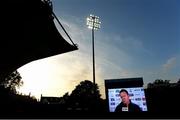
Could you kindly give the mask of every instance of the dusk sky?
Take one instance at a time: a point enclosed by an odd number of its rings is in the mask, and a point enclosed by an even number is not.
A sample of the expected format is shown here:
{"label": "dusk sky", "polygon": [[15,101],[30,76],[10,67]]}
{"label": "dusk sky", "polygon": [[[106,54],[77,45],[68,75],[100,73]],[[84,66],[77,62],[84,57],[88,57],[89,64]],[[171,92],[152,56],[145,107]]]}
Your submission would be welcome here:
{"label": "dusk sky", "polygon": [[[171,80],[171,82],[176,82],[180,77],[180,8],[180,0],[52,0],[54,12],[59,19],[74,42],[74,43],[78,44],[79,50],[62,54],[36,61],[30,63],[18,69],[24,81],[24,85],[20,91],[27,94],[30,92],[37,97],[39,97],[41,93],[46,96],[62,96],[66,92],[72,93],[71,92],[80,81],[87,80],[92,80],[92,45],[91,30],[87,28],[86,19],[90,14],[93,14],[100,17],[101,24],[101,28],[95,32],[95,50],[96,72],[96,82],[99,86],[103,98],[105,98],[104,79],[130,78],[133,77],[143,77],[144,83],[144,87],[150,82],[152,82],[156,79]],[[60,26],[56,23],[57,28],[67,41],[70,42],[63,32]]]}

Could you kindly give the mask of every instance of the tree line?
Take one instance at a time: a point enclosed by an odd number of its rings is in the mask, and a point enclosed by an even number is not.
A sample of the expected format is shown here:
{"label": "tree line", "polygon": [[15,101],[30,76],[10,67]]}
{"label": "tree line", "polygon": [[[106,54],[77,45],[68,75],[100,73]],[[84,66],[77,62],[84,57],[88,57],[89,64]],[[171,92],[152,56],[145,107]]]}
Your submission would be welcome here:
{"label": "tree line", "polygon": [[[22,78],[17,70],[11,74],[4,80],[0,80],[0,95],[1,99],[0,100],[1,109],[3,112],[10,113],[8,112],[15,113],[27,113],[25,112],[33,113],[31,112],[38,113],[51,113],[68,112],[79,111],[95,113],[100,113],[98,112],[104,113],[108,112],[107,105],[108,107],[107,100],[101,98],[101,93],[100,95],[99,87],[97,84],[93,84],[91,81],[87,80],[81,81],[70,94],[68,92],[66,93],[61,97],[57,100],[56,104],[48,104],[48,102],[42,101],[37,101],[37,99],[33,97],[27,95],[23,95],[17,94],[16,88],[17,90],[17,88],[22,86],[23,84]],[[180,99],[176,96],[179,94],[180,88],[180,79],[175,83],[170,83],[170,80],[168,80],[156,79],[153,83],[148,83],[147,87],[145,90],[145,94],[149,111],[154,112],[168,112],[175,107],[180,107],[180,102],[179,104]],[[173,105],[169,103],[173,99],[174,104],[175,102],[175,106],[171,106]],[[171,97],[173,96],[174,98]]]}

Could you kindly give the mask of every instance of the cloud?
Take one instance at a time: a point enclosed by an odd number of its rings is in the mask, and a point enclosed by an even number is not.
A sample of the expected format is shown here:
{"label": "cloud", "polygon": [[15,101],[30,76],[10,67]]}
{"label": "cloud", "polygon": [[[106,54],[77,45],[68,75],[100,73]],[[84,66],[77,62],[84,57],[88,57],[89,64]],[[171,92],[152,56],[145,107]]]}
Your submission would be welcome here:
{"label": "cloud", "polygon": [[176,57],[172,57],[168,59],[165,64],[162,65],[162,69],[163,73],[166,73],[172,69],[174,69],[172,68],[176,65],[177,59]]}

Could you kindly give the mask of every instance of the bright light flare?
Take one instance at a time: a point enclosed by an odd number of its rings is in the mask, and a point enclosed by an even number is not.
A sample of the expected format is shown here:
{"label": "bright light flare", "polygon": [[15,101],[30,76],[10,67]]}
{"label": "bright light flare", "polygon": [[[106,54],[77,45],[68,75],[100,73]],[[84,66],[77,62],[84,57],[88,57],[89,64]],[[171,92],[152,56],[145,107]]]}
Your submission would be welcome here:
{"label": "bright light flare", "polygon": [[89,15],[91,16],[87,17],[87,24],[89,29],[93,29],[96,30],[100,29],[100,26],[101,22],[99,21],[99,17],[97,16],[95,16],[91,14]]}

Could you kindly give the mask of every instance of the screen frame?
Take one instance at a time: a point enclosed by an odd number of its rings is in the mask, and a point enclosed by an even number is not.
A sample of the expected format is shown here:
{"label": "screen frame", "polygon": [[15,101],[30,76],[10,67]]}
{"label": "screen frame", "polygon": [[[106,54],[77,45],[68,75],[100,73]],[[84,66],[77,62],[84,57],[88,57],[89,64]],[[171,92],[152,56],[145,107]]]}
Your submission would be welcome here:
{"label": "screen frame", "polygon": [[142,111],[146,111],[148,110],[147,107],[147,103],[145,94],[144,89],[143,87],[133,87],[129,88],[114,88],[108,89],[108,98],[106,98],[110,101],[108,102],[109,112],[114,112],[114,111],[117,106],[121,101],[121,99],[119,95],[120,90],[124,89],[127,90],[130,96],[131,102],[137,105],[141,108]]}
{"label": "screen frame", "polygon": [[[105,79],[105,91],[106,99],[107,111],[110,112],[109,104],[110,102],[108,96],[108,89],[115,89],[130,88],[143,87],[143,77],[139,77],[135,78],[128,78],[112,79]],[[148,111],[147,99],[146,102],[147,109]],[[145,100],[146,98],[145,92],[144,90]]]}

